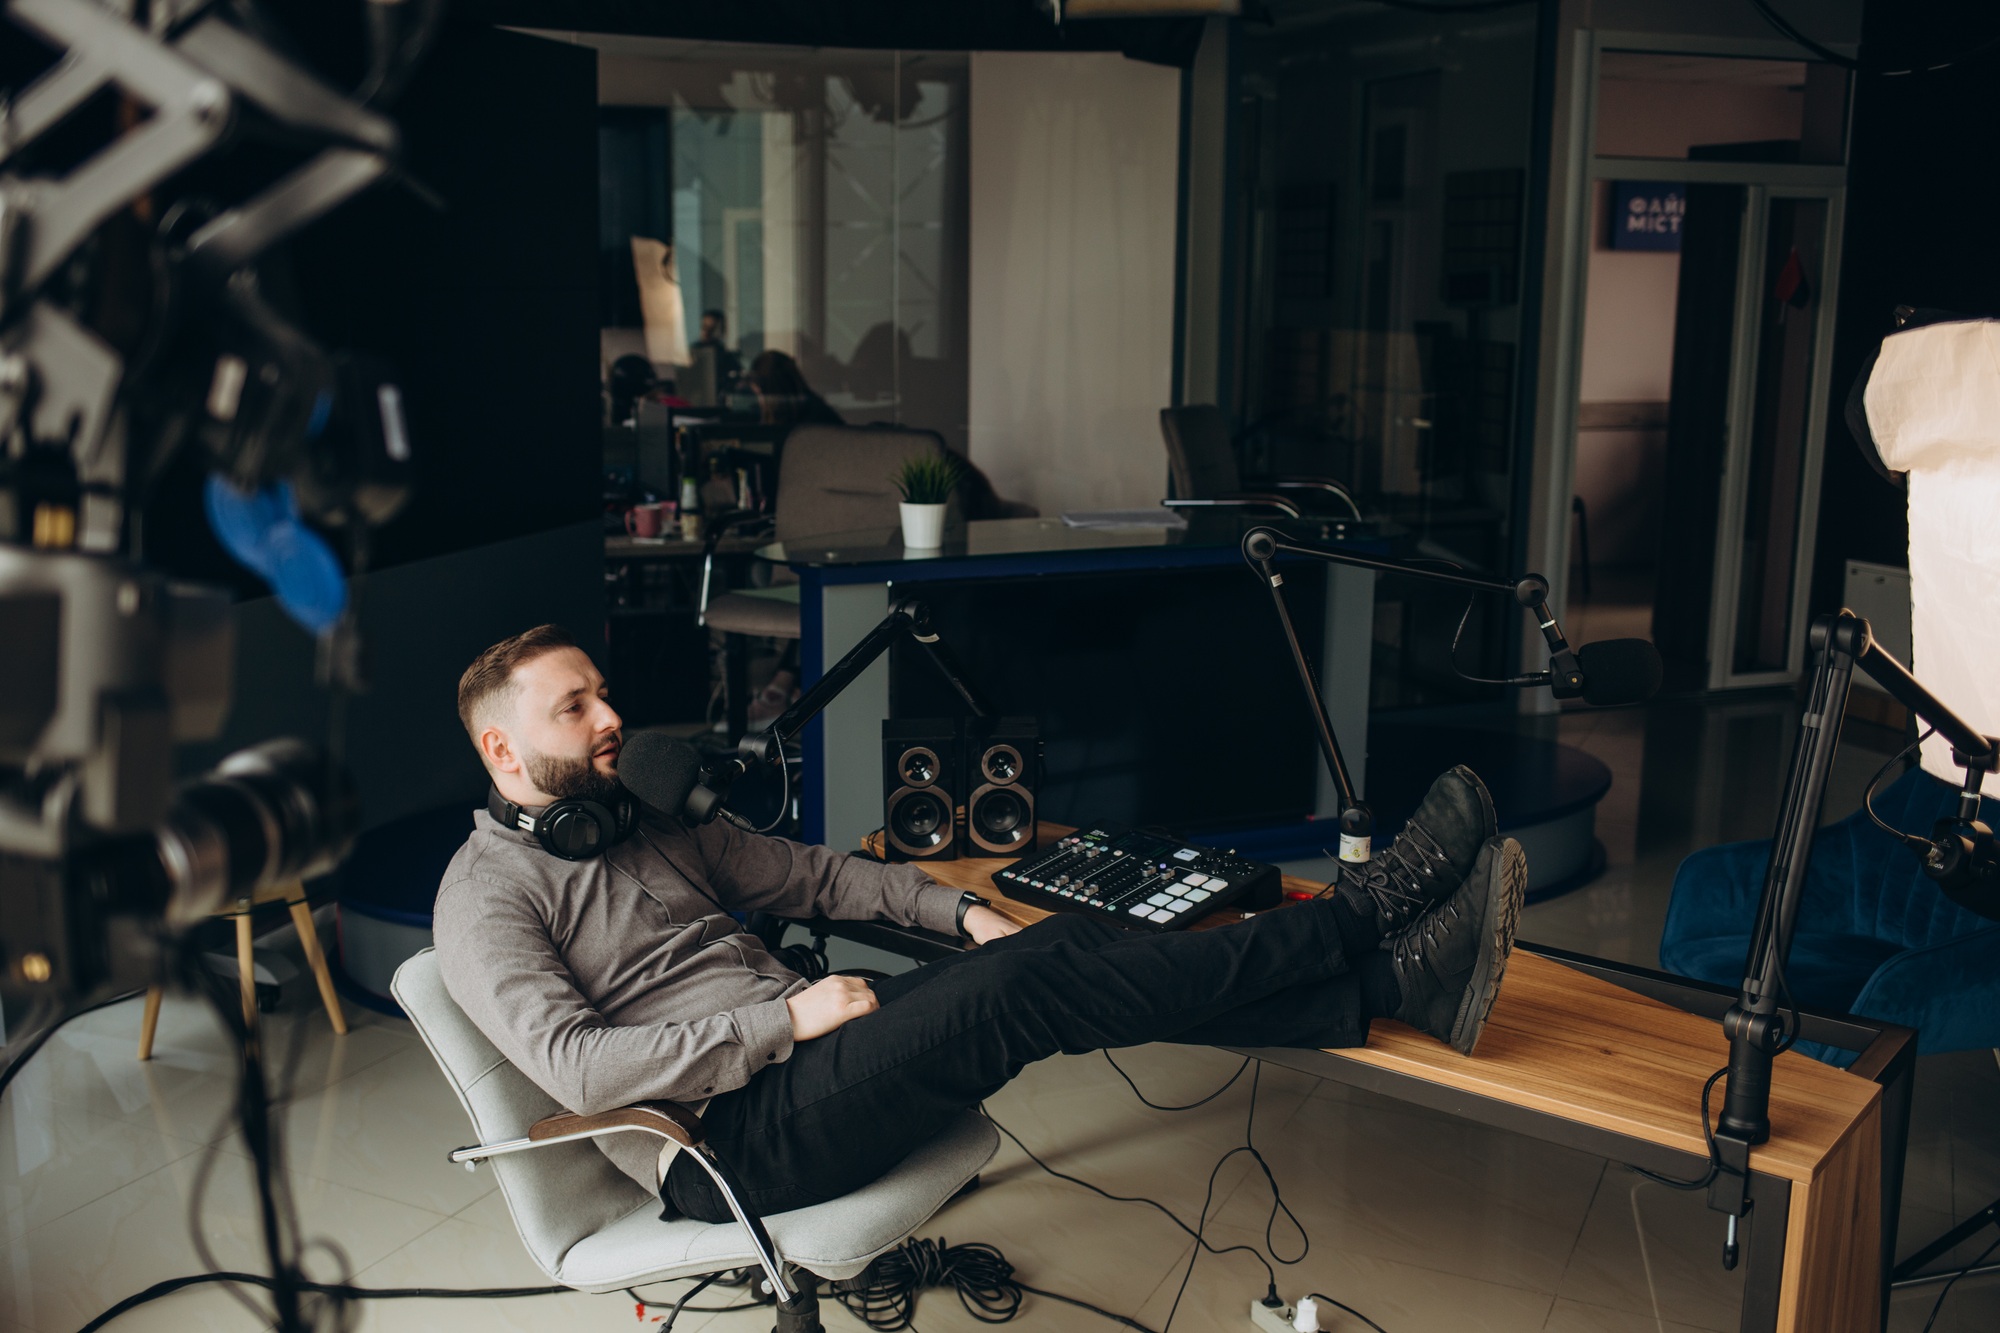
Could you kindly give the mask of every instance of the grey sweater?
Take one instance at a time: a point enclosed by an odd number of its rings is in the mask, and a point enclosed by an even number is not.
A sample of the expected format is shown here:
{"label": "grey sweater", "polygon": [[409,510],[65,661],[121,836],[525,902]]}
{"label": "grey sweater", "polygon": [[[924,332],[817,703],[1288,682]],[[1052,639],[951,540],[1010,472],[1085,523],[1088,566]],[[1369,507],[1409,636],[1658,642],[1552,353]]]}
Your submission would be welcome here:
{"label": "grey sweater", "polygon": [[[953,934],[959,892],[933,884],[917,867],[883,865],[792,842],[743,833],[722,822],[694,828],[652,820],[601,857],[570,863],[542,850],[529,834],[504,828],[481,809],[473,831],[444,874],[435,909],[434,937],[441,974],[455,1001],[505,1057],[565,1108],[587,1114],[650,1098],[696,1103],[743,1086],[762,1068],[791,1056],[792,1030],[786,999],[807,984],[768,952],[727,913],[761,908],[788,917],[879,918]],[[642,1135],[615,1135],[595,1141],[620,1168],[650,1189],[656,1187],[660,1145]]]}

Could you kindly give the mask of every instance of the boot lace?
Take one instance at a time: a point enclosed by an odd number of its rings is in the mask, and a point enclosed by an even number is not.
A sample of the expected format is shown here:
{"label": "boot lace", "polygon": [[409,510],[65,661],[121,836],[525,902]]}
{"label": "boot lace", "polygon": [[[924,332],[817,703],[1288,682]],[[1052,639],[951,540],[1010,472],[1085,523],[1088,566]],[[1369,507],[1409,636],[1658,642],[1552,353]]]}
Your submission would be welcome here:
{"label": "boot lace", "polygon": [[1372,859],[1364,872],[1341,867],[1344,878],[1372,901],[1386,926],[1393,930],[1428,908],[1437,896],[1438,870],[1449,866],[1449,859],[1438,842],[1421,826],[1411,822],[1386,850]]}

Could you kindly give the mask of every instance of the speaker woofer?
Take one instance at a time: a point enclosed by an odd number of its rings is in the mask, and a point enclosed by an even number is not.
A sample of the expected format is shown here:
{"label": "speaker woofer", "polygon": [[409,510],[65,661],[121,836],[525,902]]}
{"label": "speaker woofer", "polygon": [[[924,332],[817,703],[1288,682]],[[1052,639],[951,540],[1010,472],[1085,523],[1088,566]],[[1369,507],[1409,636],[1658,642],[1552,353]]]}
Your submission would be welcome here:
{"label": "speaker woofer", "polygon": [[1034,841],[1036,825],[1032,793],[1017,786],[988,783],[978,788],[969,799],[967,807],[967,833],[974,845],[986,854],[1009,855],[1025,849]]}
{"label": "speaker woofer", "polygon": [[950,845],[954,832],[954,813],[945,794],[931,787],[905,787],[892,794],[887,804],[885,831],[890,845],[905,855],[915,857],[935,857]]}

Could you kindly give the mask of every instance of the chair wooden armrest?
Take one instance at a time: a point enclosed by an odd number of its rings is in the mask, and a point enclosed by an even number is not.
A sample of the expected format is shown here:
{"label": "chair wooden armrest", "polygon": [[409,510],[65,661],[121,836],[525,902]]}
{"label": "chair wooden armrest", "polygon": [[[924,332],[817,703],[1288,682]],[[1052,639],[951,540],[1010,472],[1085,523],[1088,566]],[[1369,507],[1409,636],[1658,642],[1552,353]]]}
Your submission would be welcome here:
{"label": "chair wooden armrest", "polygon": [[1337,497],[1352,513],[1358,521],[1363,516],[1350,490],[1343,484],[1331,478],[1300,476],[1274,478],[1261,483],[1279,491],[1294,490],[1311,490]]}
{"label": "chair wooden armrest", "polygon": [[704,1128],[698,1115],[690,1108],[672,1101],[644,1101],[587,1116],[564,1111],[537,1121],[529,1128],[528,1139],[533,1142],[582,1136],[596,1136],[630,1130],[651,1133],[672,1139],[684,1147],[693,1147],[704,1141]]}
{"label": "chair wooden armrest", "polygon": [[673,1141],[685,1148],[696,1148],[705,1141],[705,1131],[699,1116],[689,1107],[673,1101],[647,1100],[589,1115],[564,1111],[532,1123],[524,1138],[458,1148],[449,1155],[452,1162],[471,1164],[483,1159],[538,1147],[629,1132],[643,1133]]}
{"label": "chair wooden armrest", "polygon": [[1221,497],[1208,499],[1168,499],[1160,501],[1163,506],[1171,508],[1272,508],[1292,518],[1302,518],[1302,512],[1294,501],[1275,494],[1253,493],[1236,493]]}

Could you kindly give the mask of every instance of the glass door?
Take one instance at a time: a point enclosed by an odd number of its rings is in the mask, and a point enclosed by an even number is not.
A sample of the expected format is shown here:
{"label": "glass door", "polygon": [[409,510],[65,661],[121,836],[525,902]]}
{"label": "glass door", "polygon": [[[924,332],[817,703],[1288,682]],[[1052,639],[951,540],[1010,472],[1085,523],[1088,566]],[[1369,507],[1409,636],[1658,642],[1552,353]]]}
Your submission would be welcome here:
{"label": "glass door", "polygon": [[1833,301],[1830,287],[1837,265],[1839,190],[1753,185],[1746,193],[1721,493],[1709,639],[1710,689],[1790,682],[1802,669],[1807,595],[1828,398]]}

